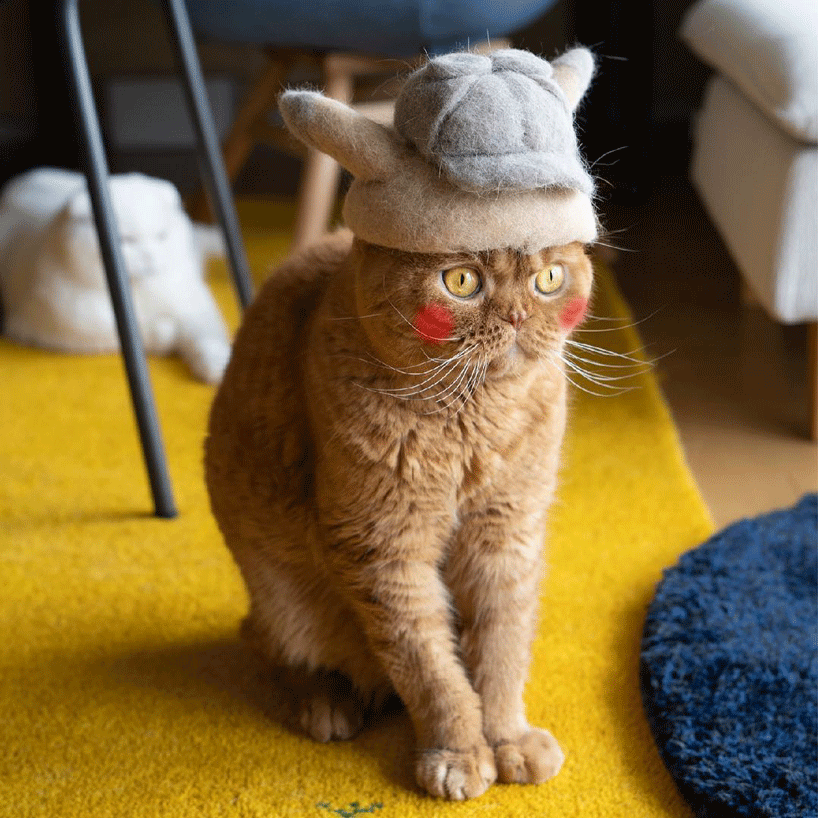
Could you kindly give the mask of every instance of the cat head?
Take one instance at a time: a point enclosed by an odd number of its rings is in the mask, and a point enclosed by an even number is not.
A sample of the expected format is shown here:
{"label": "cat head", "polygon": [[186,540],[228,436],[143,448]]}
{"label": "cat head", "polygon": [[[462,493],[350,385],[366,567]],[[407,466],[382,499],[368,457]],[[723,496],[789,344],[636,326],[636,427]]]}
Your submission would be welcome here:
{"label": "cat head", "polygon": [[354,177],[344,204],[344,218],[356,236],[370,243],[411,252],[483,251],[506,247],[530,253],[576,241],[587,243],[596,238],[597,224],[592,202],[594,186],[579,154],[572,117],[593,75],[593,59],[586,49],[573,49],[552,63],[524,51],[506,49],[487,55],[457,53],[435,58],[408,78],[396,102],[393,127],[382,126],[339,102],[310,91],[287,91],[278,102],[285,122],[296,137],[336,158]]}
{"label": "cat head", "polygon": [[591,265],[580,242],[544,249],[532,254],[509,250],[441,254],[411,253],[373,246],[357,239],[352,254],[355,276],[355,310],[375,356],[383,363],[410,375],[409,386],[424,384],[424,388],[437,385],[453,397],[473,379],[473,384],[491,375],[519,374],[532,365],[556,366],[566,337],[584,318],[591,293],[593,275]]}
{"label": "cat head", "polygon": [[[168,274],[179,276],[200,274],[201,262],[195,248],[190,220],[183,211],[181,199],[175,186],[164,180],[152,178],[136,173],[110,176],[110,196],[120,233],[122,254],[127,274],[132,281]],[[90,197],[84,187],[72,196],[56,219],[58,237],[66,271],[89,285],[103,286],[104,275]]]}

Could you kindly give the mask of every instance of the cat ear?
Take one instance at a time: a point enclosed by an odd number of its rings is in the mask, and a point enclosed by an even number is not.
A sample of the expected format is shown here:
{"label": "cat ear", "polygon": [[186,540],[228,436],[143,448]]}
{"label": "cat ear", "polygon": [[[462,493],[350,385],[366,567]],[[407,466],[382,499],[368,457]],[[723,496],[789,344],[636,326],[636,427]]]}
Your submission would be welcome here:
{"label": "cat ear", "polygon": [[182,202],[180,194],[176,186],[172,183],[163,179],[155,178],[151,180],[155,183],[155,189],[160,199],[169,209],[174,210],[182,209]]}
{"label": "cat ear", "polygon": [[397,137],[387,128],[369,119],[343,103],[312,91],[286,91],[279,99],[279,109],[288,128],[299,140],[332,156],[357,179],[372,181],[382,181],[392,176],[399,164],[400,144]]}
{"label": "cat ear", "polygon": [[572,111],[576,109],[588,88],[594,73],[594,59],[592,54],[587,48],[575,48],[566,52],[551,63],[554,78],[563,91]]}

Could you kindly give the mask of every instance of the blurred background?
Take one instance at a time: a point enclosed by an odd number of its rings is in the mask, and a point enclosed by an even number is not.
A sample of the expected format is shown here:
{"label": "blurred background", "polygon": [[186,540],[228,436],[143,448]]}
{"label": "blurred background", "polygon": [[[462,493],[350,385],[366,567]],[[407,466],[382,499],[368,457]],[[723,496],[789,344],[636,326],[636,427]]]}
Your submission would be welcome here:
{"label": "blurred background", "polygon": [[[690,117],[698,106],[708,71],[677,38],[676,29],[689,2],[682,0],[661,3],[595,4],[593,16],[569,3],[556,0],[536,19],[511,35],[513,44],[551,58],[573,42],[591,46],[600,58],[600,73],[583,114],[585,154],[592,163],[608,150],[617,149],[616,163],[607,166],[603,175],[615,184],[610,191],[612,198],[648,195],[661,162],[662,171],[684,172]],[[193,133],[188,123],[180,86],[175,79],[173,55],[160,6],[150,0],[84,0],[80,5],[88,60],[107,133],[111,170],[137,169],[172,180],[186,194],[198,183]],[[3,157],[2,179],[36,163],[76,167],[78,159],[58,39],[49,4],[10,0],[0,4],[0,141]],[[268,62],[262,47],[214,42],[201,35],[198,45],[217,126],[225,137],[242,97]],[[250,190],[284,195],[296,192],[299,163],[285,154],[260,145],[236,189],[240,193]],[[293,79],[318,84],[321,75],[303,70]]]}

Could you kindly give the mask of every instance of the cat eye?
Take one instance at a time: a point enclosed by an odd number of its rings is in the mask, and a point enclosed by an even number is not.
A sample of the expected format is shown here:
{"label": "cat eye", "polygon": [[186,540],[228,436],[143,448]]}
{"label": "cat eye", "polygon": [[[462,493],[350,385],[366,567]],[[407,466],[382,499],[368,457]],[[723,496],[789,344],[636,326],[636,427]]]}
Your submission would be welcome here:
{"label": "cat eye", "polygon": [[560,264],[551,264],[537,273],[534,279],[534,284],[537,291],[544,294],[551,294],[558,290],[563,284],[565,277],[565,268]]}
{"label": "cat eye", "polygon": [[453,295],[460,298],[468,298],[474,296],[481,289],[481,279],[475,270],[467,267],[455,267],[441,273],[444,285],[449,292]]}

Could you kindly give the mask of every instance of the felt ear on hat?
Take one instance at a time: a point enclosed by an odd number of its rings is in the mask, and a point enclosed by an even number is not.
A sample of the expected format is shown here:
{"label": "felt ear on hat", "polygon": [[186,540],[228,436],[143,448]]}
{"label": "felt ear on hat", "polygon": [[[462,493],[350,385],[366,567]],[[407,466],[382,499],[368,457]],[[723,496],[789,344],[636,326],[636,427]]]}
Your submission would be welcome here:
{"label": "felt ear on hat", "polygon": [[392,176],[399,162],[400,151],[397,139],[388,129],[357,112],[346,104],[311,91],[286,91],[279,98],[279,108],[285,123],[292,134],[307,145],[318,149],[334,158],[356,178],[368,181],[382,181]]}
{"label": "felt ear on hat", "polygon": [[553,77],[562,89],[572,111],[576,109],[588,88],[594,73],[594,61],[592,53],[587,48],[573,48],[551,62],[553,70]]}

